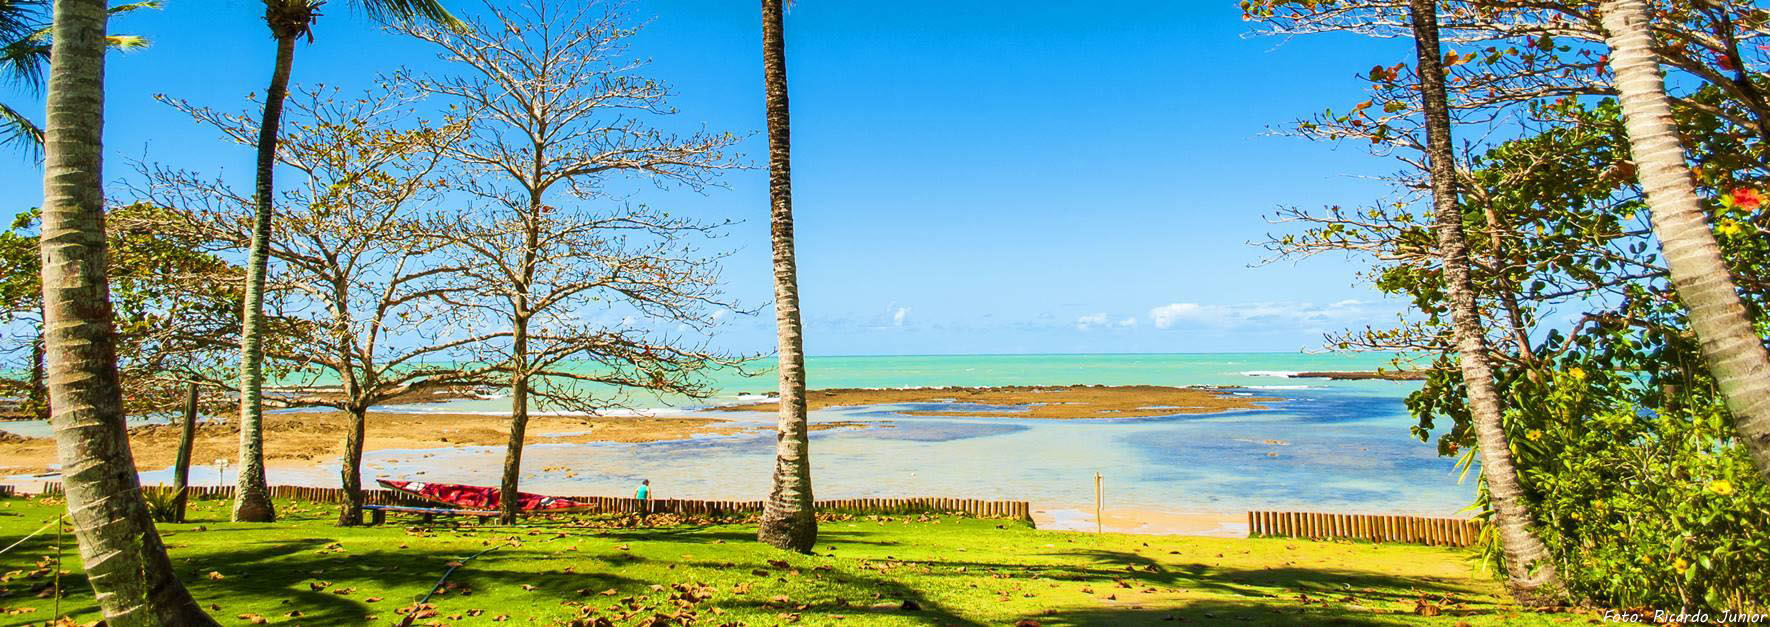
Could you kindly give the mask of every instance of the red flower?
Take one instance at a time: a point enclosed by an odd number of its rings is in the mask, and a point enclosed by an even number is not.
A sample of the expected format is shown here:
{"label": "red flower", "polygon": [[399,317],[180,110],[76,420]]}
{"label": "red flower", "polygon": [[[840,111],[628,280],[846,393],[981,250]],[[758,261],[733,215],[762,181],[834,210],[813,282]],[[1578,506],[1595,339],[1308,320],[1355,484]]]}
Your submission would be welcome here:
{"label": "red flower", "polygon": [[1748,210],[1757,210],[1763,202],[1756,190],[1748,188],[1737,188],[1732,191],[1732,199],[1735,205]]}

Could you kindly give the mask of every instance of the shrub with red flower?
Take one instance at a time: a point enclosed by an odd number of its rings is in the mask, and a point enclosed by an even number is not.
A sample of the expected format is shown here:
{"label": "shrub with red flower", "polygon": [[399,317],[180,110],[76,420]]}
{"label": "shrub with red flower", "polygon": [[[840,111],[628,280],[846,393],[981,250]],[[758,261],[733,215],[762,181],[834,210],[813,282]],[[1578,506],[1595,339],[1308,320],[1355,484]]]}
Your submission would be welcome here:
{"label": "shrub with red flower", "polygon": [[1731,192],[1733,203],[1739,207],[1748,210],[1755,210],[1759,208],[1762,202],[1761,198],[1756,190],[1748,188],[1736,188]]}

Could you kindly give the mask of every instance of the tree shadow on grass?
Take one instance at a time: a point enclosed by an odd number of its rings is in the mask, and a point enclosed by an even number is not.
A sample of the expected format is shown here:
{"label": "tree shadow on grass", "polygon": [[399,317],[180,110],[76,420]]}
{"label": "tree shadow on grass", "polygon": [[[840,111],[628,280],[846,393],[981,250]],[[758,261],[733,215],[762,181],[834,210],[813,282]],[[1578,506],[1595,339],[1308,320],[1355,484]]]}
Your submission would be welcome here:
{"label": "tree shadow on grass", "polygon": [[[1420,576],[1403,576],[1355,569],[1294,567],[1266,568],[1239,568],[1193,564],[1174,565],[1136,553],[1100,550],[1079,550],[1041,554],[1046,558],[1086,558],[1087,563],[1018,563],[972,560],[875,560],[892,564],[924,566],[930,570],[920,575],[923,580],[968,577],[988,573],[1012,579],[1057,581],[1080,586],[1101,603],[1097,606],[1049,608],[1040,615],[1025,617],[1043,624],[1132,624],[1178,622],[1275,624],[1282,625],[1347,624],[1390,624],[1409,615],[1422,604],[1442,616],[1475,616],[1517,611],[1492,594],[1475,586]],[[1196,594],[1202,591],[1218,598],[1197,600],[1172,598],[1171,593]]]}
{"label": "tree shadow on grass", "polygon": [[1199,601],[1176,607],[1158,608],[1134,607],[1066,608],[1054,610],[1033,618],[1043,626],[1122,625],[1229,624],[1310,627],[1321,625],[1393,625],[1410,617],[1401,615],[1375,615],[1350,611],[1335,611],[1330,608],[1294,608],[1253,602]]}
{"label": "tree shadow on grass", "polygon": [[22,537],[42,524],[53,523],[54,516],[19,515],[31,520],[18,536],[0,536],[0,550],[18,541],[17,546],[0,555],[0,609],[35,607],[28,613],[10,614],[0,612],[0,625],[6,625],[47,622],[56,618],[52,609],[56,565],[52,558],[57,552],[59,540],[60,569],[69,572],[60,578],[62,615],[83,624],[101,619],[96,609],[92,591],[81,568],[80,557],[74,536],[70,533],[57,537],[53,525],[37,535],[26,538]]}
{"label": "tree shadow on grass", "polygon": [[[210,611],[225,621],[250,610],[278,623],[363,624],[371,613],[384,623],[431,588],[448,563],[515,537],[523,546],[506,546],[472,561],[449,578],[457,587],[431,600],[443,617],[495,603],[511,614],[557,610],[556,604],[606,609],[629,598],[646,607],[669,608],[670,585],[730,579],[707,571],[756,572],[757,591],[734,595],[729,588],[701,604],[701,619],[719,621],[708,613],[716,607],[754,624],[784,622],[792,613],[809,622],[896,620],[930,624],[975,625],[968,593],[982,577],[1064,586],[1063,595],[1046,595],[1043,607],[1018,599],[1032,614],[1023,617],[1047,625],[1195,623],[1276,625],[1385,624],[1410,619],[1416,602],[1424,599],[1448,617],[1514,611],[1476,583],[1358,569],[1297,566],[1267,568],[1211,566],[1184,558],[1085,548],[1049,548],[1022,556],[972,558],[957,551],[923,559],[845,556],[837,561],[757,550],[729,556],[736,562],[665,558],[644,550],[652,541],[676,544],[755,543],[753,526],[702,525],[673,528],[591,528],[569,525],[476,526],[416,528],[391,524],[374,543],[358,531],[334,535],[311,525],[322,513],[287,517],[305,526],[225,526],[198,532],[195,524],[162,527],[177,572],[207,609],[216,602],[233,606]],[[78,621],[96,620],[89,590],[69,549],[64,607],[84,608],[72,614]],[[14,555],[0,556],[0,572],[32,567],[54,540],[38,537]],[[820,535],[827,544],[893,546],[900,542],[873,540],[867,531],[830,530]],[[640,580],[618,574],[636,565],[663,576]],[[387,541],[409,536],[410,549],[393,550]],[[778,599],[766,590],[790,590],[796,598]],[[212,526],[224,508],[211,507],[206,517]],[[350,585],[374,589],[338,594]],[[204,542],[191,535],[223,533]],[[367,602],[370,593],[386,596],[379,603]],[[665,567],[687,569],[662,574]],[[614,550],[631,543],[633,551]]]}
{"label": "tree shadow on grass", "polygon": [[1113,578],[1169,586],[1179,586],[1217,591],[1244,596],[1268,596],[1261,589],[1279,589],[1317,595],[1352,593],[1358,596],[1394,600],[1411,599],[1423,594],[1437,596],[1465,596],[1482,594],[1472,587],[1423,576],[1400,576],[1365,570],[1293,566],[1261,568],[1237,568],[1191,563],[1176,567],[1137,553],[1101,550],[1075,550],[1060,555],[1088,557],[1099,566],[1080,570],[1090,576],[1109,575]]}
{"label": "tree shadow on grass", "polygon": [[[466,559],[487,546],[336,552],[326,550],[337,540],[330,538],[276,539],[230,544],[228,549],[191,555],[173,551],[175,569],[204,607],[219,617],[233,617],[252,608],[274,621],[298,610],[300,620],[309,624],[362,624],[370,614],[386,620],[397,609],[407,607],[432,590],[450,563],[463,563],[449,576],[447,584],[428,601],[445,614],[484,606],[474,601],[475,590],[523,585],[548,598],[566,598],[635,582],[612,574],[613,568],[599,568],[589,573],[576,573],[567,568],[534,570],[534,562],[559,559],[561,566],[600,562],[613,566],[616,562],[606,556],[575,554],[557,556],[518,546],[502,545],[470,561]],[[371,603],[371,592],[353,589],[364,582],[373,582],[384,597]],[[214,608],[220,598],[238,607]],[[222,573],[222,579],[212,579],[210,572]]]}
{"label": "tree shadow on grass", "polygon": [[[800,598],[763,598],[762,594],[722,595],[710,602],[711,606],[727,610],[746,610],[766,615],[772,613],[783,623],[802,619],[814,623],[827,623],[837,620],[853,620],[864,625],[868,618],[892,617],[936,625],[973,626],[982,624],[961,615],[930,598],[925,590],[891,578],[843,570],[804,570],[796,574],[771,568],[757,570],[758,579],[800,578]],[[726,564],[703,562],[684,562],[690,566],[710,569],[730,567]]]}
{"label": "tree shadow on grass", "polygon": [[[712,526],[659,528],[634,528],[584,529],[583,536],[592,539],[603,539],[633,542],[666,540],[671,542],[695,544],[742,543],[758,543],[754,525],[739,527],[728,525]],[[843,544],[879,546],[883,547],[902,546],[900,542],[861,539],[868,534],[860,532],[819,530],[819,545]]]}

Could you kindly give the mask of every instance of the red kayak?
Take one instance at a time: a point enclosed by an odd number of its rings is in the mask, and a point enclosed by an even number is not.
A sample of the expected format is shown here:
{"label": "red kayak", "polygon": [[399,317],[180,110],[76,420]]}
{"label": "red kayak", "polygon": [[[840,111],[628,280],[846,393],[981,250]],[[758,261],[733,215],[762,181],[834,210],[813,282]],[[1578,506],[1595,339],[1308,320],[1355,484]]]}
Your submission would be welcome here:
{"label": "red kayak", "polygon": [[[376,481],[388,489],[436,502],[467,509],[499,509],[501,494],[499,488],[454,484],[380,480]],[[589,504],[565,497],[557,497],[518,492],[518,508],[525,512],[554,512],[590,508]]]}

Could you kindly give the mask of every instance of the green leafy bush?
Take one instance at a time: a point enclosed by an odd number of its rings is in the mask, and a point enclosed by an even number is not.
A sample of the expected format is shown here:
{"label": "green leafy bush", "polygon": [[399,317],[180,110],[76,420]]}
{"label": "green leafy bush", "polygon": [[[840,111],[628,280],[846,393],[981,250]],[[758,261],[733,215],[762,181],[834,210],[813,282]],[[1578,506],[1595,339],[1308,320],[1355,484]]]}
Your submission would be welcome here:
{"label": "green leafy bush", "polygon": [[1612,607],[1698,610],[1710,612],[1764,610],[1770,587],[1770,486],[1758,476],[1719,402],[1708,394],[1682,394],[1681,399],[1705,402],[1658,413],[1637,410],[1632,404],[1596,401],[1592,391],[1613,386],[1601,379],[1621,377],[1613,372],[1597,373],[1575,366],[1554,375],[1541,404],[1516,411],[1510,429],[1524,480],[1538,499],[1535,505],[1539,527],[1573,593]]}
{"label": "green leafy bush", "polygon": [[142,490],[142,497],[152,519],[157,522],[177,522],[176,492],[172,490]]}

